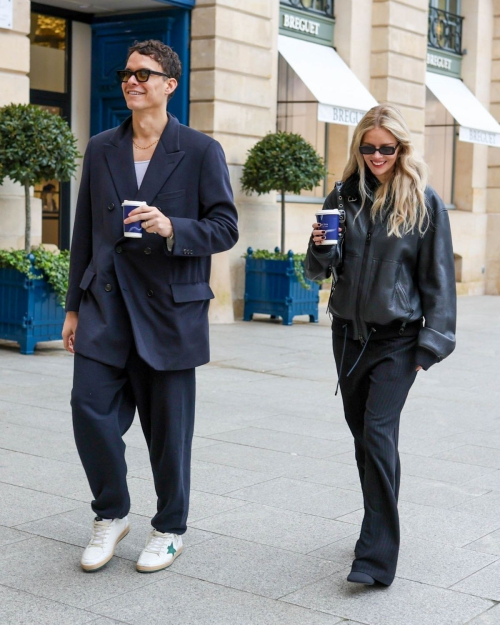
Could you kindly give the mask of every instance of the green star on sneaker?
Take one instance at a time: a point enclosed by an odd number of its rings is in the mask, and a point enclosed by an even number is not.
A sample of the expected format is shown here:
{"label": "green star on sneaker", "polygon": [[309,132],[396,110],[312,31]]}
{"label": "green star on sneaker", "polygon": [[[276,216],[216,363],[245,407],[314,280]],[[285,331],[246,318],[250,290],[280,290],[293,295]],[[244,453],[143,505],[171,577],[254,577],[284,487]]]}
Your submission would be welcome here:
{"label": "green star on sneaker", "polygon": [[178,552],[177,551],[174,547],[173,543],[171,543],[168,548],[167,553],[173,555],[174,555]]}
{"label": "green star on sneaker", "polygon": [[178,556],[182,553],[183,545],[181,536],[173,533],[163,533],[153,529],[148,536],[146,541],[146,545],[139,557],[136,567],[139,572],[149,573],[161,570],[171,565]]}

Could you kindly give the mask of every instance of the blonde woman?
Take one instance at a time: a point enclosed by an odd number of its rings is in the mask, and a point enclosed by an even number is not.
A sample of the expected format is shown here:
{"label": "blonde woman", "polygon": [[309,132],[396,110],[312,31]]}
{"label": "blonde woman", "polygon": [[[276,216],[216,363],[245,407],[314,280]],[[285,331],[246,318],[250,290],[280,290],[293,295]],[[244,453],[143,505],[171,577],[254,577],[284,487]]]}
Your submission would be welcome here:
{"label": "blonde woman", "polygon": [[395,575],[400,541],[397,504],[400,479],[398,444],[400,414],[418,371],[428,368],[448,356],[455,348],[456,296],[453,252],[448,214],[442,201],[433,189],[426,185],[426,165],[414,151],[409,130],[399,110],[388,104],[373,108],[365,115],[355,130],[343,179],[327,197],[324,208],[345,210],[345,219],[338,246],[321,246],[326,234],[318,223],[314,224],[306,261],[306,274],[311,279],[325,278],[333,272],[333,283],[329,306],[332,318],[333,346],[346,420],[354,438],[355,454],[363,493],[365,512],[360,535],[354,550],[355,558],[347,581],[369,585],[376,582],[389,586]]}

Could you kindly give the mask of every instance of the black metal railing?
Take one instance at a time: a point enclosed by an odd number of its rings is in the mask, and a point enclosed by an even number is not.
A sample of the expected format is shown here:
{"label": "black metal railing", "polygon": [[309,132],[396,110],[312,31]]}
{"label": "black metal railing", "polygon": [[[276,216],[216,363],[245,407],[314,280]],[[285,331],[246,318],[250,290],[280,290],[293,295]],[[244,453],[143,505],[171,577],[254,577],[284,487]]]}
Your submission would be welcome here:
{"label": "black metal railing", "polygon": [[334,17],[334,0],[279,0],[282,5],[293,7],[304,11],[329,17]]}
{"label": "black metal railing", "polygon": [[461,55],[462,53],[462,31],[463,17],[434,7],[429,7],[428,30],[428,46],[434,48],[455,53]]}

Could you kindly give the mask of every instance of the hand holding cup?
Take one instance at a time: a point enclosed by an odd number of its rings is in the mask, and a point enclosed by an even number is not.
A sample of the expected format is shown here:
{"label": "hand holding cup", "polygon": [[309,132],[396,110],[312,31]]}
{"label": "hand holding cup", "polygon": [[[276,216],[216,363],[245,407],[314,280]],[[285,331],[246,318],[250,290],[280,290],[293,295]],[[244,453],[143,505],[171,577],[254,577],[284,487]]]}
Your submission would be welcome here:
{"label": "hand holding cup", "polygon": [[157,234],[166,238],[171,236],[173,232],[173,228],[170,219],[163,214],[158,208],[143,203],[134,208],[128,214],[124,221],[125,226],[130,227],[133,223],[136,228],[140,228],[151,234],[152,233]]}
{"label": "hand holding cup", "polygon": [[[312,236],[314,244],[318,246],[322,245],[323,240],[325,240],[326,236],[326,232],[322,228],[322,224],[317,222],[312,224],[313,231]],[[339,234],[343,231],[343,227],[338,227]]]}

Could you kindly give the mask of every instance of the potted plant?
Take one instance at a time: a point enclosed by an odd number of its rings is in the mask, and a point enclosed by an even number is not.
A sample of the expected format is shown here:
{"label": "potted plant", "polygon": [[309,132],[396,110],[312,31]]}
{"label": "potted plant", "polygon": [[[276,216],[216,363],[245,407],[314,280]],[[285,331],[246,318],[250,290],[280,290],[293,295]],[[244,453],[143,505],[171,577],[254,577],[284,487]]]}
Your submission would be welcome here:
{"label": "potted plant", "polygon": [[25,233],[24,250],[0,250],[0,338],[19,342],[23,354],[33,353],[36,342],[60,339],[64,317],[64,300],[67,287],[69,264],[68,252],[50,252],[41,247],[31,250],[31,206],[30,187],[47,179],[69,180],[76,170],[76,160],[79,156],[76,146],[76,141],[66,121],[60,117],[34,105],[11,105],[0,108],[0,185],[6,177],[23,185],[25,193]]}
{"label": "potted plant", "polygon": [[304,189],[311,190],[319,184],[326,173],[323,161],[310,144],[297,134],[282,132],[269,134],[251,148],[244,166],[241,180],[242,188],[247,194],[255,192],[259,195],[273,191],[281,192],[281,248],[275,248],[274,252],[248,249],[246,256],[246,268],[244,320],[250,321],[255,313],[269,314],[273,317],[282,317],[284,325],[291,325],[295,315],[309,315],[311,322],[318,322],[319,284],[305,279],[303,262],[305,258],[305,254],[294,254],[291,250],[285,253],[285,236],[286,232],[285,193],[299,194]]}

